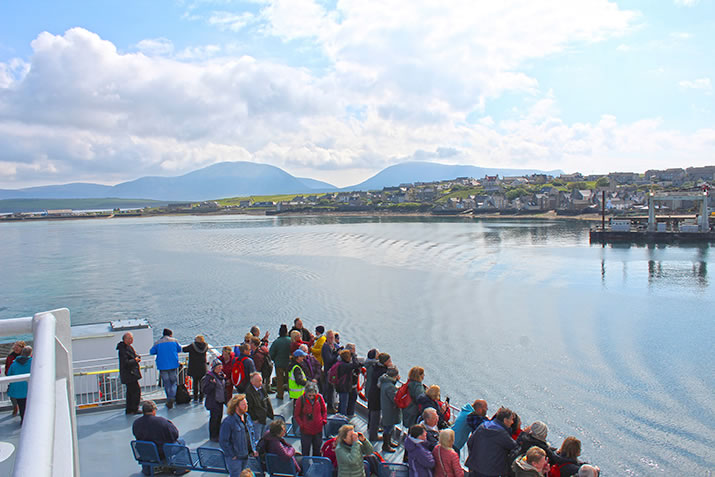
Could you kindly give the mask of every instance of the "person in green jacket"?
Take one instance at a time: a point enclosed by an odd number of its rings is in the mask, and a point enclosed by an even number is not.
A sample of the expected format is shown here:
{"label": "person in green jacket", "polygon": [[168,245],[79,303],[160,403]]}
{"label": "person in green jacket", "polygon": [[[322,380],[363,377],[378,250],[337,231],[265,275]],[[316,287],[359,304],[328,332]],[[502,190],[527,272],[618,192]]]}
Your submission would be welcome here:
{"label": "person in green jacket", "polygon": [[279,331],[279,336],[272,344],[269,351],[269,354],[274,363],[276,372],[276,383],[277,387],[276,392],[276,398],[282,400],[285,386],[288,382],[288,369],[290,358],[290,348],[291,342],[286,324],[281,324]]}
{"label": "person in green jacket", "polygon": [[338,468],[338,472],[337,477],[366,477],[364,468],[363,457],[373,453],[373,447],[361,432],[355,433],[353,425],[343,425],[339,430],[336,440],[337,444],[335,451]]}

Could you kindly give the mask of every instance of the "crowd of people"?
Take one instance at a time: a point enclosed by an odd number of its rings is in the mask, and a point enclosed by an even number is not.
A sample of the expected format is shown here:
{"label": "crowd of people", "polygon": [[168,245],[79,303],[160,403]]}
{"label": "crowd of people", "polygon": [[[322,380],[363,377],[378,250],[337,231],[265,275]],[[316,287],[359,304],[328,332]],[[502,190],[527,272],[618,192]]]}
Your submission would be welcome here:
{"label": "crowd of people", "polygon": [[[193,343],[182,347],[172,336],[172,330],[165,329],[162,337],[152,348],[165,390],[167,408],[173,408],[176,397],[180,352],[188,352],[188,374],[193,379],[193,400],[203,402],[209,413],[208,437],[219,444],[224,453],[231,477],[245,476],[249,457],[271,453],[300,469],[297,450],[285,441],[286,423],[275,417],[269,395],[275,393],[278,400],[290,398],[293,422],[300,430],[301,456],[327,456],[334,464],[338,477],[366,477],[363,459],[375,458],[373,443],[381,442],[381,455],[396,452],[395,430],[400,423],[405,427],[404,460],[408,465],[410,477],[465,477],[515,476],[520,477],[597,477],[599,468],[580,461],[581,443],[576,437],[567,437],[557,450],[548,443],[548,426],[539,420],[522,429],[520,416],[503,406],[490,418],[486,401],[480,399],[464,406],[454,419],[448,400],[442,401],[439,386],[425,384],[425,370],[417,366],[410,369],[406,383],[400,383],[400,374],[389,354],[373,349],[359,359],[355,343],[341,345],[338,333],[318,325],[313,335],[297,317],[291,330],[281,324],[276,340],[269,344],[269,332],[262,336],[258,327],[254,326],[239,345],[224,347],[219,357],[207,363],[208,346],[202,336],[197,336]],[[131,333],[126,333],[118,346],[121,380],[127,386],[126,413],[143,413],[133,426],[136,439],[154,441],[159,449],[167,442],[180,442],[178,430],[170,421],[156,415],[156,405],[149,400],[140,407],[140,357],[133,351]],[[368,411],[368,436],[358,432],[349,424],[343,425],[335,438],[323,444],[322,435],[329,415],[338,413],[350,418],[355,414],[362,372],[365,376],[363,389]],[[466,471],[460,463],[459,453],[467,445]]]}

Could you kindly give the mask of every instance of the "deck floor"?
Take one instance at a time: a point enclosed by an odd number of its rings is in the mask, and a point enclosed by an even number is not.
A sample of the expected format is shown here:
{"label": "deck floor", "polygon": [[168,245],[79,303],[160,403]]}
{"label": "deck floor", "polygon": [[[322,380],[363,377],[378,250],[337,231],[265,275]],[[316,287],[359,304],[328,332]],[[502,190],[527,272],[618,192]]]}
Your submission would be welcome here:
{"label": "deck floor", "polygon": [[[124,477],[141,477],[140,468],[134,460],[129,443],[133,440],[132,425],[137,416],[126,416],[123,408],[113,407],[80,412],[77,416],[80,457],[80,470],[83,477],[100,475]],[[158,403],[157,415],[170,419],[177,427],[188,447],[193,450],[202,446],[217,447],[218,443],[211,442],[208,437],[208,412],[201,403],[193,403],[175,406],[170,410],[162,403]],[[0,441],[16,445],[20,434],[20,417],[11,418],[10,411],[4,411],[0,417]],[[290,399],[278,400],[272,394],[272,402],[275,413],[285,416],[290,422],[291,411]],[[11,476],[14,460],[14,454],[0,464],[0,475]],[[367,434],[365,418],[359,413],[351,420],[357,429]],[[403,449],[399,448],[397,453],[386,456],[386,460],[397,462],[401,461]],[[194,471],[186,476],[211,475],[218,475]],[[300,443],[295,439],[288,440],[300,452]],[[373,443],[376,451],[380,449],[379,443]]]}

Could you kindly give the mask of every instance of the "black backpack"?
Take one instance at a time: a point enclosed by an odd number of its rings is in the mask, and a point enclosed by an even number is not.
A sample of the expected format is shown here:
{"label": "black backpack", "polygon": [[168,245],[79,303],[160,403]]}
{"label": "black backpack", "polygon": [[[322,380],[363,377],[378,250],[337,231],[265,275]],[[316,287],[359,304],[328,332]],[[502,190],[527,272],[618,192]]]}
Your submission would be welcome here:
{"label": "black backpack", "polygon": [[176,397],[175,395],[175,400],[177,404],[187,404],[191,402],[191,397],[184,383],[179,383],[177,386]]}

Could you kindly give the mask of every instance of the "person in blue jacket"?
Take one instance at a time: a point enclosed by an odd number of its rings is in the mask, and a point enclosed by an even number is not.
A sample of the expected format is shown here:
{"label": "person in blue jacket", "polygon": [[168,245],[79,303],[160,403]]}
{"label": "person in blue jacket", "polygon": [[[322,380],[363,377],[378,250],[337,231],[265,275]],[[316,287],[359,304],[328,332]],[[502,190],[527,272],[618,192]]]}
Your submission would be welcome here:
{"label": "person in blue jacket", "polygon": [[170,410],[173,406],[176,395],[178,380],[178,370],[179,366],[178,355],[182,350],[181,345],[174,339],[172,330],[165,328],[161,339],[155,343],[150,350],[150,354],[156,355],[156,365],[161,377],[164,387],[167,400],[166,405]]}
{"label": "person in blue jacket", "polygon": [[[29,374],[31,370],[32,354],[32,350],[31,346],[25,346],[22,350],[20,356],[16,357],[10,367],[6,372],[8,376],[24,374]],[[8,395],[16,400],[18,404],[21,423],[24,419],[28,390],[28,381],[10,383],[8,387]]]}
{"label": "person in blue jacket", "polygon": [[230,477],[239,477],[242,471],[247,466],[248,456],[257,455],[256,448],[257,442],[251,417],[248,413],[248,405],[245,394],[237,394],[232,397],[227,406],[227,416],[220,425],[219,444],[225,455],[226,463],[230,473]]}
{"label": "person in blue jacket", "polygon": [[481,477],[492,477],[508,475],[508,453],[518,445],[511,436],[510,428],[514,419],[514,414],[510,409],[501,407],[492,420],[483,422],[472,434],[467,443],[469,450],[469,455],[466,461],[466,465],[470,471],[470,476]]}

